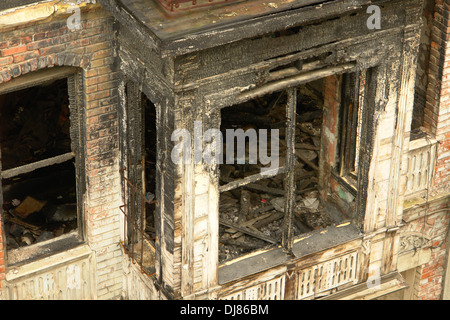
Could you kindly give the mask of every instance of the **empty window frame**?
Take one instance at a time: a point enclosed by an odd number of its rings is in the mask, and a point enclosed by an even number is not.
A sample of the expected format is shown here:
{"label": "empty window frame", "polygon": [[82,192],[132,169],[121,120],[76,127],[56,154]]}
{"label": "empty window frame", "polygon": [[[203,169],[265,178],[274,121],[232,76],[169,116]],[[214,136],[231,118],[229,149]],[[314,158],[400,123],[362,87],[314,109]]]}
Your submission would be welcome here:
{"label": "empty window frame", "polygon": [[[235,160],[230,162],[226,161],[220,167],[220,200],[219,211],[221,228],[220,232],[219,261],[231,260],[242,254],[281,242],[289,251],[292,247],[294,236],[326,226],[333,218],[327,219],[324,210],[320,210],[318,205],[320,201],[317,190],[319,163],[320,140],[323,108],[323,81],[320,79],[303,85],[253,99],[238,105],[222,109],[221,116],[225,158]],[[242,155],[234,154],[235,158],[231,158],[227,151],[230,143],[236,144],[240,140],[229,141],[227,130],[240,130],[246,131],[245,151],[245,162],[238,162]],[[262,164],[251,158],[256,152],[261,159],[261,155],[278,156],[279,167],[270,174],[261,174]],[[277,143],[275,146],[268,135],[257,134],[259,129],[279,130],[275,138]],[[314,206],[313,220],[306,218],[305,205],[310,209]],[[271,149],[265,150],[259,149],[262,143]],[[244,235],[245,239],[238,241]]]}
{"label": "empty window frame", "polygon": [[[64,233],[77,242],[83,238],[83,226],[81,216],[83,199],[78,194],[83,194],[84,187],[84,175],[82,161],[76,153],[80,146],[80,117],[79,110],[82,88],[80,77],[75,68],[57,68],[36,72],[13,80],[0,87],[0,124],[2,213],[7,249],[24,249],[30,245],[61,238]],[[33,254],[23,256],[32,259]],[[14,257],[13,252],[8,255]]]}
{"label": "empty window frame", "polygon": [[156,200],[157,191],[156,184],[157,135],[156,130],[156,107],[134,83],[130,81],[126,86],[126,112],[127,124],[125,133],[127,137],[125,149],[126,165],[127,170],[122,170],[122,181],[125,206],[122,206],[122,211],[126,216],[125,233],[127,254],[141,266],[141,271],[149,275],[155,273],[155,247],[154,240],[156,236],[155,222]]}
{"label": "empty window frame", "polygon": [[[222,230],[229,230],[262,240],[266,245],[280,242],[288,250],[292,249],[293,239],[300,234],[342,222],[350,216],[331,199],[320,197],[319,193],[314,193],[318,186],[310,181],[321,183],[317,178],[322,167],[319,163],[330,161],[328,151],[340,153],[338,147],[332,150],[324,149],[320,142],[323,138],[325,126],[330,126],[330,123],[322,123],[323,105],[314,110],[304,110],[298,107],[306,102],[301,99],[312,98],[304,91],[314,91],[319,92],[320,99],[316,99],[315,104],[321,104],[327,92],[324,87],[325,77],[293,88],[288,88],[280,93],[286,97],[282,103],[284,107],[283,111],[277,110],[273,113],[279,117],[284,115],[284,125],[271,124],[272,128],[277,127],[284,131],[280,136],[280,169],[271,176],[265,176],[250,170],[252,166],[248,162],[252,150],[248,150],[246,163],[232,168],[220,165],[220,202],[219,211],[221,228],[219,244],[219,261],[232,260],[221,249],[231,250],[224,245],[230,242],[230,236],[225,234]],[[357,176],[357,154],[361,125],[361,116],[358,110],[360,96],[359,92],[360,88],[355,86],[355,72],[342,76],[331,76],[337,78],[337,89],[345,92],[344,103],[336,99],[337,112],[333,121],[343,126],[351,126],[351,130],[342,131],[337,138],[337,146],[352,146],[348,154],[341,153],[345,161],[339,162],[338,170]],[[249,196],[246,190],[262,190],[260,181],[273,180],[264,184],[270,188],[272,181],[281,178],[282,183],[275,192],[279,198],[277,218],[282,220],[274,234],[270,235],[262,229],[256,230],[252,228],[259,223],[247,226],[252,220],[261,218],[248,215],[246,220],[242,218],[243,212],[248,214],[248,208],[243,205]],[[259,114],[249,115],[242,115],[238,113],[248,107],[245,103],[222,110],[222,126],[229,118],[248,119],[247,123],[241,123],[241,128],[250,127],[252,120],[264,122]],[[223,221],[225,208],[230,207],[233,200],[236,213],[234,219]],[[274,95],[261,97],[269,101],[274,100]],[[267,220],[275,221],[275,215],[269,214]],[[229,175],[230,171],[237,176],[231,180]],[[309,133],[308,140],[305,139],[304,133]],[[318,159],[317,155],[324,155],[324,159]],[[329,189],[327,185],[322,185],[321,189]],[[250,245],[246,253],[255,248]],[[256,212],[261,212],[265,209],[257,208]],[[265,188],[268,193],[275,191]],[[267,207],[273,207],[272,203],[268,203]],[[226,136],[224,127],[221,132]],[[302,214],[307,208],[308,214]],[[347,116],[342,121],[344,112]],[[312,152],[308,154],[299,150]],[[306,216],[312,219],[301,219]],[[342,84],[342,77],[346,83]],[[307,170],[303,170],[299,163]],[[331,181],[322,181],[327,184]]]}
{"label": "empty window frame", "polygon": [[[285,172],[290,160],[285,151],[287,147],[278,145],[280,140],[285,138],[287,119],[292,119],[292,113],[286,116],[287,105],[294,102],[293,92],[281,91],[236,105],[221,110],[221,129],[223,144],[222,162],[219,167],[220,175],[220,185],[219,214],[220,230],[219,261],[231,260],[256,249],[273,245],[281,241],[284,206],[283,196],[289,188],[285,183]],[[278,210],[274,209],[273,201],[278,201],[276,206]]]}

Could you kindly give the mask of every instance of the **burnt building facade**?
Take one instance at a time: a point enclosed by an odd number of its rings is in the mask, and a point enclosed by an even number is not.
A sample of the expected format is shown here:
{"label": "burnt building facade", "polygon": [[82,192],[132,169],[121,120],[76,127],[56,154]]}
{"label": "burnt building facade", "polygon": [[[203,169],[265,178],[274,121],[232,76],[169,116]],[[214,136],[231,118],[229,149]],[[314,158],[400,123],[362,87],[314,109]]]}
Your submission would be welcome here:
{"label": "burnt building facade", "polygon": [[292,299],[447,299],[450,293],[448,259],[449,145],[448,54],[450,2],[444,1],[289,0],[209,2],[101,0],[97,1],[24,1],[19,4],[3,4],[0,13],[0,94],[2,207],[0,247],[0,298],[5,299]]}

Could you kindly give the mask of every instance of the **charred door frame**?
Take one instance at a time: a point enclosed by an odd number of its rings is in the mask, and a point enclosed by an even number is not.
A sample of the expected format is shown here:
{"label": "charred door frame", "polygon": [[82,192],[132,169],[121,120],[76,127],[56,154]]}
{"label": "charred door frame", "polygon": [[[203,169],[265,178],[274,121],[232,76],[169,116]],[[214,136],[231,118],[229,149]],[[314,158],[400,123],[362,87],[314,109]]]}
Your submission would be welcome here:
{"label": "charred door frame", "polygon": [[[86,240],[86,216],[85,212],[86,194],[85,160],[86,148],[86,121],[84,97],[83,73],[82,69],[71,67],[53,67],[33,72],[22,76],[0,85],[0,94],[5,94],[36,86],[49,80],[54,80],[67,79],[70,116],[70,127],[71,153],[61,155],[19,167],[2,171],[1,166],[1,149],[0,153],[0,206],[3,206],[3,200],[2,177],[5,172],[12,176],[32,171],[36,169],[53,165],[71,159],[75,159],[75,171],[77,203],[77,231],[74,237],[70,236],[76,232],[68,233],[69,240],[74,246]],[[60,246],[58,242],[61,242],[61,246],[67,246],[67,240],[61,238],[65,237],[56,237],[50,241],[49,249],[57,251]],[[37,250],[30,258],[31,260],[38,259],[43,252]],[[29,247],[24,247],[16,250],[23,250]],[[8,251],[4,250],[7,256]],[[3,229],[3,219],[1,225]],[[8,261],[5,259],[7,266]]]}

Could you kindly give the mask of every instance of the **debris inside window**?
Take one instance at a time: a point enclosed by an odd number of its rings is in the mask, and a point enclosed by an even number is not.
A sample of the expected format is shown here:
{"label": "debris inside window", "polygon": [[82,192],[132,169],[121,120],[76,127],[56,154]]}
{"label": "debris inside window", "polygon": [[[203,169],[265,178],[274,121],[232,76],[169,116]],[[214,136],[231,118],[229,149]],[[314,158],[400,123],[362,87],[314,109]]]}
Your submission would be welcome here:
{"label": "debris inside window", "polygon": [[2,191],[3,195],[2,212],[5,229],[7,249],[15,249],[38,242],[49,240],[77,229],[76,181],[75,176],[74,155],[71,150],[70,125],[67,79],[62,79],[0,96],[0,134],[2,177]]}
{"label": "debris inside window", "polygon": [[[219,262],[233,259],[239,256],[280,242],[282,235],[282,226],[285,209],[285,175],[281,173],[269,178],[258,179],[234,188],[227,188],[227,184],[257,176],[261,169],[261,163],[253,164],[249,163],[249,145],[247,141],[246,164],[221,164],[220,175],[222,191],[220,197],[220,235]],[[297,235],[324,228],[343,219],[342,212],[320,198],[318,190],[319,159],[323,112],[323,81],[319,80],[301,86],[296,90],[295,161],[295,196],[294,223],[292,227]],[[279,129],[279,166],[284,167],[287,150],[286,119],[286,93],[280,92],[233,106],[222,110],[222,131],[225,138],[227,129],[241,128],[245,131],[249,129]]]}

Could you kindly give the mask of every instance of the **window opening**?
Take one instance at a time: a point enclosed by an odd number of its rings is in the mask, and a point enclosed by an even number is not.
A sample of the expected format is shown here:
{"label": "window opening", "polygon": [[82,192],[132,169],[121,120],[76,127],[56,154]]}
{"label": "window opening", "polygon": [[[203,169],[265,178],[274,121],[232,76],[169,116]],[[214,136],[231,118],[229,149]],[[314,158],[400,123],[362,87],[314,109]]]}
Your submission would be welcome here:
{"label": "window opening", "polygon": [[[220,194],[219,215],[220,219],[219,238],[219,262],[223,263],[254,251],[267,248],[280,243],[288,249],[292,248],[293,238],[309,232],[339,223],[346,218],[342,211],[326,199],[322,198],[319,189],[320,162],[328,159],[320,159],[323,129],[323,124],[325,90],[323,78],[305,84],[261,97],[233,106],[221,110],[221,130],[224,141],[224,164],[220,164]],[[245,163],[237,163],[237,157],[233,163],[226,163],[227,130],[252,130],[257,132],[258,147],[263,138],[258,133],[260,129],[278,129],[279,147],[279,171],[271,176],[260,175],[262,164],[251,162],[252,152],[260,151],[252,145],[250,133],[246,136]],[[269,138],[266,145],[271,146]],[[270,149],[269,155],[275,150]]]}
{"label": "window opening", "polygon": [[155,273],[155,241],[156,234],[155,219],[157,199],[156,178],[157,141],[156,130],[156,107],[133,83],[128,83],[126,87],[127,99],[127,129],[128,143],[127,152],[128,170],[122,169],[120,172],[124,189],[125,201],[126,205],[120,207],[126,218],[126,240],[123,246],[126,252],[140,267],[142,272],[150,276]]}
{"label": "window opening", "polygon": [[0,95],[0,130],[2,193],[3,197],[2,212],[7,250],[17,249],[47,240],[53,239],[77,229],[78,225],[77,195],[75,165],[75,155],[72,151],[68,78],[51,80],[40,85]]}

